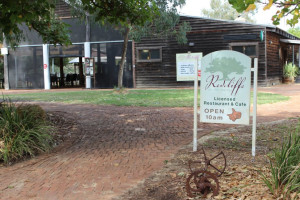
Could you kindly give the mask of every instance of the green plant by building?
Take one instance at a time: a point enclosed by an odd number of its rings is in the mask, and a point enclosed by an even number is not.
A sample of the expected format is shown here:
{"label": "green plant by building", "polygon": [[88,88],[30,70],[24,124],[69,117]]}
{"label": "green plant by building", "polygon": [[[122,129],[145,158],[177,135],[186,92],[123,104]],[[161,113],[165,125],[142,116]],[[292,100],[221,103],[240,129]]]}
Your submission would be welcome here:
{"label": "green plant by building", "polygon": [[292,63],[289,63],[284,66],[283,75],[285,79],[288,79],[292,81],[293,82],[295,78],[296,77],[297,77],[299,73],[299,69],[298,66],[297,66]]}

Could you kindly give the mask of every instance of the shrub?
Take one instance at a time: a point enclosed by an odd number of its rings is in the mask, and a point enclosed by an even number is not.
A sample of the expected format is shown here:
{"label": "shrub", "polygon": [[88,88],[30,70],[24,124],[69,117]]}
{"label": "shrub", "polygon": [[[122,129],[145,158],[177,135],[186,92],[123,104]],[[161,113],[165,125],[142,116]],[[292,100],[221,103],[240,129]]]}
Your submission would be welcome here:
{"label": "shrub", "polygon": [[270,156],[270,168],[271,174],[268,179],[266,175],[262,175],[263,180],[275,197],[279,197],[281,196],[285,199],[290,199],[290,195],[293,193],[298,194],[300,193],[300,136],[299,132],[300,130],[299,125],[294,132],[291,132],[287,140],[283,142],[281,149],[275,149]]}
{"label": "shrub", "polygon": [[299,70],[298,66],[297,66],[292,63],[289,63],[285,65],[284,68],[284,72],[283,76],[286,78],[289,78],[294,79],[299,74]]}
{"label": "shrub", "polygon": [[45,152],[51,148],[52,141],[52,137],[49,133],[52,131],[52,127],[48,125],[45,119],[46,115],[44,111],[40,106],[34,105],[22,105],[18,106],[13,103],[9,100],[4,99],[0,106],[0,161],[4,161],[4,163],[8,164],[18,159],[28,156],[33,156],[41,152]]}

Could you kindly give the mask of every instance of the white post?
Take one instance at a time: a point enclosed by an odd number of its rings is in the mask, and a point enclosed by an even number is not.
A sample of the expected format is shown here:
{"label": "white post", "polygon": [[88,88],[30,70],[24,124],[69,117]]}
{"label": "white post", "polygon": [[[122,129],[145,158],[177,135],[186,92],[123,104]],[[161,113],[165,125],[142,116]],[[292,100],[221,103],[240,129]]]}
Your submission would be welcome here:
{"label": "white post", "polygon": [[[88,58],[92,57],[91,56],[90,47],[90,42],[84,42],[84,56]],[[86,75],[86,89],[90,89],[91,87],[91,77],[90,75]]]}
{"label": "white post", "polygon": [[258,60],[256,57],[254,60],[254,69],[251,69],[251,71],[254,71],[254,75],[253,90],[253,118],[252,127],[252,156],[255,157],[256,153],[256,126],[257,108],[257,78],[258,64]]}
{"label": "white post", "polygon": [[45,90],[49,90],[50,88],[51,83],[50,82],[50,77],[49,60],[49,45],[47,44],[43,44],[43,61],[44,77],[44,88]]}
{"label": "white post", "polygon": [[194,89],[194,120],[193,137],[193,150],[194,152],[197,151],[197,110],[198,106],[197,108],[198,102],[198,58],[195,66],[195,72]]}

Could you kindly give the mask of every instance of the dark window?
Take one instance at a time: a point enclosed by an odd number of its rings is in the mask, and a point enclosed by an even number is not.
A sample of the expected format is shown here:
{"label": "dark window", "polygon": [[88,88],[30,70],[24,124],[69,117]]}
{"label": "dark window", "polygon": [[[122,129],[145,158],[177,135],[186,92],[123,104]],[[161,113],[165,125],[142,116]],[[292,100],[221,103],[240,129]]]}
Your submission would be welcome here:
{"label": "dark window", "polygon": [[149,50],[140,50],[139,53],[139,59],[142,60],[149,60],[150,58]]}
{"label": "dark window", "polygon": [[246,46],[244,47],[245,49],[245,54],[249,56],[256,56],[257,55],[256,50],[256,46],[254,45],[250,46]]}
{"label": "dark window", "polygon": [[232,50],[237,51],[241,53],[243,53],[243,46],[234,46],[233,45]]}
{"label": "dark window", "polygon": [[158,49],[152,49],[154,50],[150,50],[150,59],[160,59],[160,50]]}
{"label": "dark window", "polygon": [[162,60],[161,55],[161,48],[156,48],[150,47],[152,48],[137,48],[137,61],[140,62],[160,62]]}
{"label": "dark window", "polygon": [[250,57],[257,57],[258,53],[257,52],[257,45],[245,44],[232,44],[231,47],[232,50],[237,51],[246,55]]}

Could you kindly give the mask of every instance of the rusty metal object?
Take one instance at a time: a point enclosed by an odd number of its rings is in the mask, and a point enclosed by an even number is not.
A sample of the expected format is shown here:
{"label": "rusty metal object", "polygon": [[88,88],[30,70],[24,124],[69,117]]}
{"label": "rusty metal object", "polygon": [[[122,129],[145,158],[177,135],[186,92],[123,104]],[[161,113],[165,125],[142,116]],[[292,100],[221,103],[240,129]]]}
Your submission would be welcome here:
{"label": "rusty metal object", "polygon": [[[202,153],[204,156],[204,157],[203,161],[189,161],[189,168],[191,172],[196,171],[192,169],[192,165],[199,164],[205,165],[204,166],[204,167],[200,169],[202,169],[208,171],[212,171],[219,177],[223,174],[227,166],[226,156],[225,155],[222,151],[212,158],[210,159],[208,159],[205,152],[203,148],[202,149]],[[222,167],[218,166],[216,166],[211,162],[216,159],[222,159],[223,161],[223,165]]]}
{"label": "rusty metal object", "polygon": [[192,198],[195,197],[195,193],[201,193],[203,198],[206,198],[207,195],[210,191],[213,192],[213,196],[217,196],[219,192],[219,184],[217,176],[214,174],[205,170],[194,171],[187,179],[186,186],[187,191],[187,195]]}
{"label": "rusty metal object", "polygon": [[[222,151],[212,158],[210,159],[207,158],[205,152],[203,148],[202,149],[204,155],[206,170],[211,170],[215,171],[214,173],[219,177],[223,174],[227,166],[226,156],[225,155]],[[214,165],[212,162],[214,160],[218,158],[223,158],[224,164],[223,162],[223,167],[219,167]]]}
{"label": "rusty metal object", "polygon": [[[213,196],[214,196],[218,195],[219,191],[219,186],[218,177],[219,177],[223,174],[225,170],[227,165],[226,158],[225,154],[222,151],[215,156],[211,158],[212,159],[207,158],[206,154],[203,148],[202,147],[203,160],[193,161],[189,161],[188,165],[191,172],[190,176],[187,178],[186,185],[187,195],[190,197],[195,197],[195,194],[199,193],[200,194],[205,198],[209,192],[213,192]],[[217,159],[221,159],[224,165],[218,166],[212,162]],[[194,167],[195,168],[192,167],[197,165],[203,165],[199,168],[201,169]]]}

